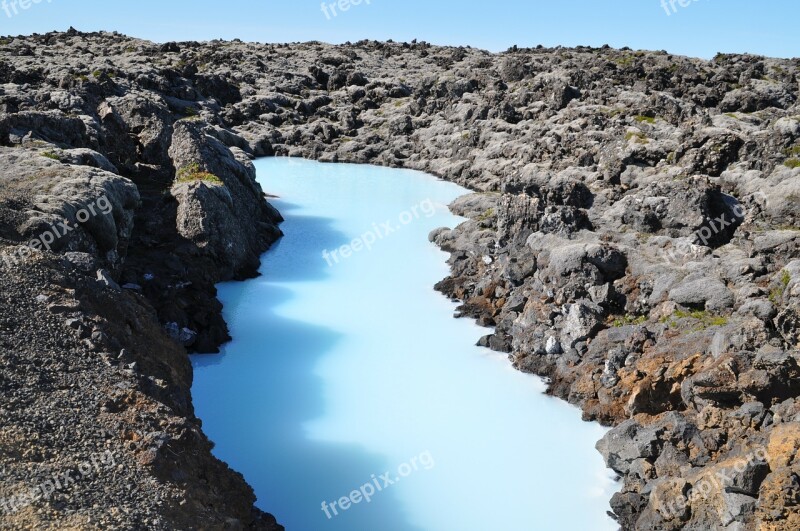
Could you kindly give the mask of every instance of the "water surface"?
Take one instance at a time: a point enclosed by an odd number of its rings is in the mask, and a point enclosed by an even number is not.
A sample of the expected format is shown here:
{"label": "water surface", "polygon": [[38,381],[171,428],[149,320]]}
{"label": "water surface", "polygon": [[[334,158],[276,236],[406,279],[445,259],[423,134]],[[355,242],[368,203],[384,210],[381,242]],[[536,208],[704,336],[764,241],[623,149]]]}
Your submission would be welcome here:
{"label": "water surface", "polygon": [[487,331],[464,319],[452,319],[456,305],[431,288],[448,273],[445,254],[428,242],[427,235],[434,227],[454,226],[464,220],[450,214],[445,206],[467,190],[419,172],[353,165],[327,165],[294,159],[264,159],[257,161],[259,180],[287,220],[282,227],[286,235],[265,257],[258,280],[220,285],[220,295],[234,340],[218,356],[195,356],[194,404],[207,434],[216,443],[215,454],[241,473],[256,490],[259,507],[274,513],[289,531],[436,531],[597,530],[618,528],[605,514],[615,486],[593,444],[605,433],[599,425],[581,422],[579,410],[542,394],[544,386],[537,378],[514,371],[506,357],[473,345]]}

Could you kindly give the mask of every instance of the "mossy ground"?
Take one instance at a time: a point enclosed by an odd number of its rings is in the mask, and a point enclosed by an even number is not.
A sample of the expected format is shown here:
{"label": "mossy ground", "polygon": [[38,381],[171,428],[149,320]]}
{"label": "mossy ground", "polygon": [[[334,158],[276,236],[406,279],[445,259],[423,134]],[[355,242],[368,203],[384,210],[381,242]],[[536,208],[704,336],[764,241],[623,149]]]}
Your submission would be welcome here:
{"label": "mossy ground", "polygon": [[181,168],[178,172],[176,178],[176,183],[190,183],[199,181],[216,185],[224,185],[224,182],[214,174],[201,170],[200,166],[196,163],[193,163]]}

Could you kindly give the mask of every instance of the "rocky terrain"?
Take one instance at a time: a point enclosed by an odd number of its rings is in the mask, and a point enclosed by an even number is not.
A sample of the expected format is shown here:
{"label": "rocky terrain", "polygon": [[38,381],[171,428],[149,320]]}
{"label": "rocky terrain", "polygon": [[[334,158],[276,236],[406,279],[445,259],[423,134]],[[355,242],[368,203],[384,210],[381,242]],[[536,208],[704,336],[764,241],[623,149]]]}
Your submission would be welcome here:
{"label": "rocky terrain", "polygon": [[[451,206],[469,221],[454,229],[438,229],[430,238],[451,254],[452,275],[437,288],[463,302],[461,313],[493,329],[481,343],[508,354],[517,368],[548,378],[551,393],[581,407],[585,417],[614,427],[597,446],[622,483],[609,508],[623,529],[800,529],[800,366],[797,361],[800,312],[800,123],[798,61],[722,54],[708,61],[652,52],[599,48],[513,49],[501,54],[415,42],[267,45],[227,42],[156,44],[110,33],[69,32],[0,39],[0,245],[6,259],[2,261],[0,458],[4,471],[0,499],[6,499],[108,450],[115,465],[1,517],[9,528],[278,528],[273,518],[253,509],[254,494],[239,476],[212,457],[190,400],[191,370],[185,352],[212,352],[228,338],[213,284],[255,275],[260,254],[279,236],[280,215],[265,202],[250,160],[256,156],[297,156],[332,162],[359,162],[425,170],[475,190]],[[66,220],[72,228],[50,241],[51,227]]]}

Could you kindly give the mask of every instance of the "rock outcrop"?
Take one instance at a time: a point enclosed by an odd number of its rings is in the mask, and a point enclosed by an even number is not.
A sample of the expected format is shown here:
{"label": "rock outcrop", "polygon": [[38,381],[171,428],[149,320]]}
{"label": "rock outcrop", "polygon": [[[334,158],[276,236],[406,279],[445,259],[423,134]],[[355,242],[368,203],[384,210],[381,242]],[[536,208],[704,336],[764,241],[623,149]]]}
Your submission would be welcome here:
{"label": "rock outcrop", "polygon": [[[476,191],[452,204],[453,211],[470,219],[457,228],[436,230],[430,238],[451,254],[452,275],[437,288],[464,303],[460,313],[494,329],[480,343],[506,353],[517,368],[549,378],[549,392],[581,407],[585,417],[614,427],[597,447],[622,480],[610,507],[623,529],[797,529],[800,510],[798,465],[800,298],[800,117],[796,61],[724,54],[707,61],[654,52],[596,48],[513,49],[499,55],[469,48],[434,47],[424,42],[268,45],[229,42],[155,44],[114,34],[68,32],[0,40],[0,169],[0,233],[6,251],[15,252],[51,222],[75,214],[102,191],[113,205],[111,214],[94,217],[42,252],[24,252],[36,269],[6,264],[30,291],[18,311],[7,297],[1,315],[40,323],[41,297],[67,297],[45,288],[60,285],[72,299],[54,304],[64,319],[52,336],[68,331],[109,364],[92,374],[98,391],[70,386],[69,396],[103,404],[109,445],[147,466],[142,482],[157,476],[189,502],[160,511],[155,494],[142,495],[136,509],[107,521],[183,525],[198,502],[211,522],[270,527],[271,519],[251,509],[252,495],[241,480],[212,459],[188,400],[189,371],[181,344],[193,351],[212,351],[228,338],[213,284],[254,275],[260,254],[279,235],[280,216],[265,201],[249,159],[256,156],[299,156],[327,162],[358,162],[424,170]],[[7,453],[3,460],[23,475],[23,463],[54,464],[100,447],[82,440],[36,442],[36,458]],[[40,368],[47,343],[13,324],[2,329],[4,345],[32,344],[15,357]],[[35,393],[29,385],[24,403],[55,396],[59,383]],[[23,426],[38,414],[32,406],[3,426]],[[120,397],[112,378],[130,378],[130,396]],[[71,524],[57,506],[43,525]],[[87,358],[66,348],[62,363],[86,363]],[[116,495],[109,489],[97,495],[97,507],[109,506]],[[68,416],[51,415],[49,424],[66,430]],[[73,498],[78,515],[101,517]],[[230,488],[215,489],[201,482],[213,476]],[[22,436],[11,427],[3,437],[18,442]],[[94,422],[89,405],[80,423]],[[150,418],[167,419],[164,426],[150,426]]]}

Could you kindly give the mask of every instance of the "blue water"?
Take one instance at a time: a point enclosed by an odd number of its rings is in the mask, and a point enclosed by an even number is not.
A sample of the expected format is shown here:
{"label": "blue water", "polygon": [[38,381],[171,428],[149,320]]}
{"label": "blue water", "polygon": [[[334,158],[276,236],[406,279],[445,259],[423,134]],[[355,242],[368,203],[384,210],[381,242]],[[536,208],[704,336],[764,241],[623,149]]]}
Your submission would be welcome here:
{"label": "blue water", "polygon": [[[257,162],[259,180],[287,220],[282,227],[286,235],[264,258],[260,279],[220,285],[219,293],[234,340],[218,356],[195,356],[194,404],[207,434],[216,443],[215,454],[241,473],[256,490],[259,507],[274,513],[289,531],[445,531],[588,530],[617,529],[605,512],[615,485],[593,445],[605,432],[599,425],[581,422],[579,410],[544,395],[540,379],[514,371],[506,357],[473,345],[488,331],[465,319],[453,319],[456,306],[431,287],[447,275],[446,256],[426,238],[432,229],[464,221],[448,212],[446,205],[467,190],[419,172],[353,165],[327,165],[294,159],[262,159]],[[354,238],[362,242],[343,250]]]}

